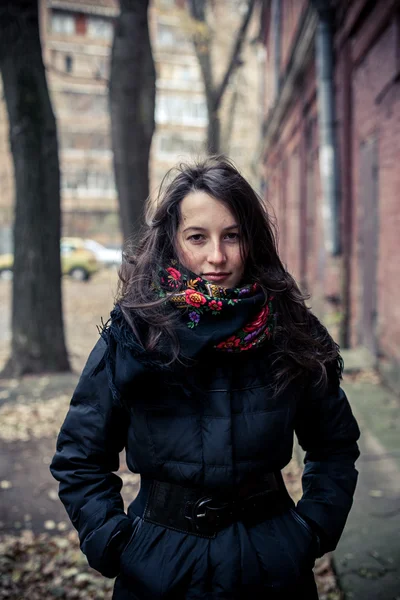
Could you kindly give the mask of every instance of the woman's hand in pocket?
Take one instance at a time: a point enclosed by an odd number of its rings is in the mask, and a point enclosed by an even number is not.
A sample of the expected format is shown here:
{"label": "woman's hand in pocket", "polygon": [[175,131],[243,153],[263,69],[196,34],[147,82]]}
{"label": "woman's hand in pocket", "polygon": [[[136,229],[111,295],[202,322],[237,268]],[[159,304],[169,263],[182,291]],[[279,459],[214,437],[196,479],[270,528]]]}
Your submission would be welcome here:
{"label": "woman's hand in pocket", "polygon": [[105,553],[105,559],[108,563],[108,569],[114,573],[112,576],[118,575],[120,571],[120,560],[124,551],[129,544],[136,531],[136,530],[141,517],[135,517],[134,521],[125,521],[122,527],[115,531],[108,542]]}

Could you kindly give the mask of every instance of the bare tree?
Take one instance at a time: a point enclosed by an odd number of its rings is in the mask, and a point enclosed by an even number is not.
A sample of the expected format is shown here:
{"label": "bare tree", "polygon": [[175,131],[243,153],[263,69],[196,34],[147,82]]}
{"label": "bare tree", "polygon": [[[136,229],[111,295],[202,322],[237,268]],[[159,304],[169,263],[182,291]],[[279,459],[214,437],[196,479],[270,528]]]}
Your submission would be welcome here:
{"label": "bare tree", "polygon": [[116,184],[119,200],[121,229],[125,240],[138,231],[143,223],[143,204],[149,193],[149,164],[150,148],[155,125],[154,117],[155,103],[155,70],[150,41],[147,15],[149,0],[120,0],[121,11],[116,23],[111,62],[110,89],[110,102],[111,130]]}
{"label": "bare tree", "polygon": [[197,24],[193,29],[193,42],[203,78],[208,114],[207,151],[211,154],[218,154],[221,150],[221,125],[219,112],[224,95],[231,78],[236,69],[241,65],[240,55],[255,4],[257,0],[248,0],[246,8],[241,25],[234,40],[232,50],[228,64],[220,83],[216,83],[211,57],[211,48],[212,40],[211,29],[206,14],[211,0],[188,0],[188,5],[191,16]]}
{"label": "bare tree", "polygon": [[2,374],[16,376],[29,373],[65,371],[70,369],[64,338],[62,311],[60,244],[61,219],[60,202],[60,180],[56,123],[49,96],[40,42],[37,0],[2,0],[0,8],[0,66],[9,121],[10,142],[15,174],[14,271],[12,299],[12,334],[11,355]]}

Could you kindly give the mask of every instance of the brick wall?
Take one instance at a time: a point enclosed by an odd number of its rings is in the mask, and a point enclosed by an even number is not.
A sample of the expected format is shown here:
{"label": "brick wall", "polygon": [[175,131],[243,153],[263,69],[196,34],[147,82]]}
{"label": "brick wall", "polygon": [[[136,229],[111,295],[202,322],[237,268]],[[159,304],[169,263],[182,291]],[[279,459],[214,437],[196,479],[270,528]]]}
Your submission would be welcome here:
{"label": "brick wall", "polygon": [[[324,234],[321,215],[321,186],[318,157],[319,132],[317,119],[315,63],[313,58],[293,93],[293,100],[281,125],[276,141],[266,154],[265,166],[268,183],[268,199],[275,208],[280,232],[279,250],[290,272],[294,274],[302,289],[311,293],[310,305],[337,338],[339,332],[337,325],[345,306],[347,287],[350,302],[349,325],[350,341],[353,346],[363,343],[375,351],[381,362],[398,368],[400,364],[400,307],[397,298],[400,281],[400,262],[397,258],[400,248],[400,204],[398,194],[400,179],[399,161],[400,157],[400,20],[389,1],[384,5],[379,3],[367,14],[368,5],[360,0],[352,7],[338,0],[337,5],[340,22],[336,31],[335,44],[336,51],[335,72],[337,139],[340,152],[340,188],[342,203],[341,227],[344,252],[341,258],[332,258],[324,251]],[[305,4],[282,0],[283,19],[282,65],[292,51],[295,31]],[[343,280],[347,258],[350,268],[348,281]]]}
{"label": "brick wall", "polygon": [[274,18],[273,1],[269,3],[266,13],[266,19],[264,24],[267,32],[267,44],[268,48],[266,66],[266,85],[268,92],[265,99],[266,114],[273,105],[276,98],[276,80],[275,76],[276,54],[275,39],[277,35],[280,36],[280,41],[279,50],[280,56],[279,65],[281,78],[283,77],[291,56],[292,46],[296,36],[301,19],[307,6],[307,0],[281,0],[281,21],[280,32],[276,32],[276,25]]}
{"label": "brick wall", "polygon": [[[393,19],[360,59],[358,64],[354,67],[353,82],[353,113],[354,117],[353,152],[353,194],[355,210],[354,235],[357,241],[353,249],[352,262],[354,276],[352,290],[352,342],[356,344],[362,337],[362,308],[363,295],[368,292],[363,286],[360,267],[363,256],[362,233],[362,221],[366,218],[363,199],[364,187],[360,176],[361,166],[361,145],[374,139],[376,147],[377,187],[376,196],[378,219],[377,224],[378,248],[376,280],[377,286],[377,310],[376,333],[379,340],[379,349],[385,356],[393,356],[400,364],[400,306],[397,299],[400,285],[400,262],[396,258],[400,250],[400,240],[399,236],[400,216],[399,188],[400,180],[399,170],[400,146],[400,83],[394,79],[398,76],[400,66],[398,57],[399,31],[398,24]],[[362,30],[353,40],[353,51],[362,40]]]}

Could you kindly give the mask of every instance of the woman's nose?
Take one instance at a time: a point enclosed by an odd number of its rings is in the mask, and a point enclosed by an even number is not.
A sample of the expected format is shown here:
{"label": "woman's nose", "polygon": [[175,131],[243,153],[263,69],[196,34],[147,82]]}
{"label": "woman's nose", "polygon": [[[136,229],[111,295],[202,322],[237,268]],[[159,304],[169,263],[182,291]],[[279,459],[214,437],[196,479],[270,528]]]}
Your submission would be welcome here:
{"label": "woman's nose", "polygon": [[211,264],[220,264],[226,262],[226,256],[224,251],[220,244],[214,244],[210,252],[208,260]]}

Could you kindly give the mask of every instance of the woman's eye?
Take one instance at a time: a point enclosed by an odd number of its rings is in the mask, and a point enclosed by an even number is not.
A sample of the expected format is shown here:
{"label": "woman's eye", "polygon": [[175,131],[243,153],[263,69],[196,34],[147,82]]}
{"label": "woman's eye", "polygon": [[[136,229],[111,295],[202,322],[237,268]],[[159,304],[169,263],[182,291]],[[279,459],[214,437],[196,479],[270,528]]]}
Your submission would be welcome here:
{"label": "woman's eye", "polygon": [[[205,240],[205,234],[194,234],[190,236],[189,235],[188,240],[194,243],[199,243]],[[231,232],[224,235],[224,239],[228,241],[232,241],[234,242],[239,240],[239,233],[235,232]]]}

